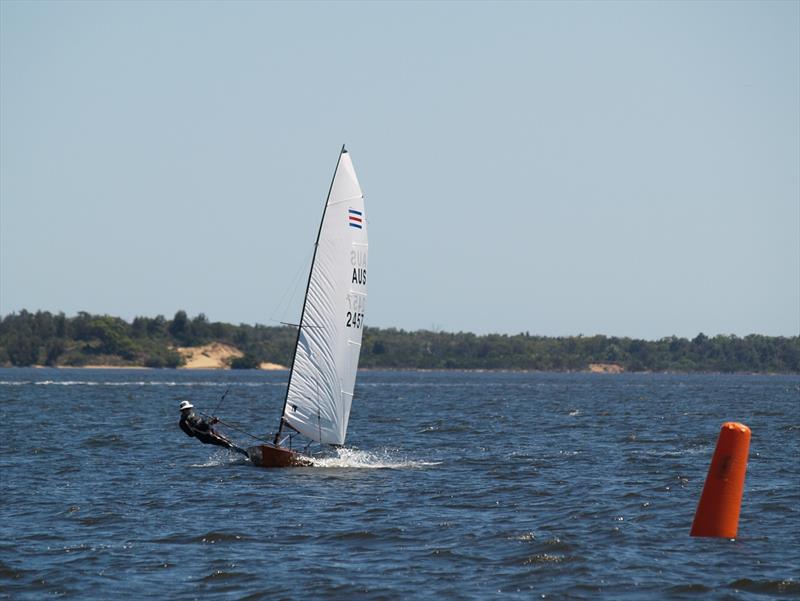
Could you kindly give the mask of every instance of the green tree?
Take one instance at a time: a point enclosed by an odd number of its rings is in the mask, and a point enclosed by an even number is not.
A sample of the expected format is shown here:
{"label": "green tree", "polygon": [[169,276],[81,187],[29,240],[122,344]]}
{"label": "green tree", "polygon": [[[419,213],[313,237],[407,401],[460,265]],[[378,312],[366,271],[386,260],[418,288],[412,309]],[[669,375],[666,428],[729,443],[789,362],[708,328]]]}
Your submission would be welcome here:
{"label": "green tree", "polygon": [[188,321],[187,313],[183,310],[178,310],[169,325],[168,331],[173,338],[180,340],[186,333]]}
{"label": "green tree", "polygon": [[260,361],[254,355],[250,354],[246,354],[241,357],[237,357],[232,360],[230,367],[233,369],[255,369],[259,367]]}
{"label": "green tree", "polygon": [[38,363],[38,346],[34,338],[18,334],[13,334],[6,345],[6,352],[12,364],[21,367],[34,365]]}

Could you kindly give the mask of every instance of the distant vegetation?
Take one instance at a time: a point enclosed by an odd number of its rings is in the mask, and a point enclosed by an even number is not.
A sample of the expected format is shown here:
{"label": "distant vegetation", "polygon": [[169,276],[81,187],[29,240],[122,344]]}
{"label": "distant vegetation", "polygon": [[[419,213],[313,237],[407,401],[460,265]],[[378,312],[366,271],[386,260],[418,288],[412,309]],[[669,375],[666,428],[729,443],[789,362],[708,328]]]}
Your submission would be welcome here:
{"label": "distant vegetation", "polygon": [[92,315],[82,312],[74,317],[67,317],[62,313],[54,315],[48,312],[22,312],[4,317],[0,323],[0,365],[25,366],[33,365],[62,366],[106,365],[160,367],[180,367],[184,361],[175,348],[201,345],[216,341],[228,343],[243,351],[245,356],[235,361],[234,367],[256,367],[263,359],[278,362],[290,360],[297,332],[292,328],[239,325],[209,322],[203,314],[190,319],[184,311],[178,311],[170,321],[159,315],[155,318],[138,317],[129,323],[117,317]]}
{"label": "distant vegetation", "polygon": [[[692,340],[674,337],[651,341],[602,336],[552,337],[533,336],[528,334],[479,336],[475,334],[364,328],[360,366],[369,368],[492,369],[559,371],[585,370],[593,363],[615,364],[628,371],[800,373],[800,337],[772,337],[757,335],[708,337],[701,333]],[[233,361],[233,368],[254,368],[264,361],[290,365],[297,329],[288,326],[236,325],[208,321],[203,314],[190,319],[184,311],[178,311],[172,319],[139,317],[129,323],[117,317],[92,315],[82,312],[73,317],[45,312],[31,313],[23,310],[0,319],[0,366],[66,366],[103,365],[161,367],[180,367],[184,361],[175,348],[185,346],[197,346],[217,341],[232,345],[244,352],[244,356]]]}

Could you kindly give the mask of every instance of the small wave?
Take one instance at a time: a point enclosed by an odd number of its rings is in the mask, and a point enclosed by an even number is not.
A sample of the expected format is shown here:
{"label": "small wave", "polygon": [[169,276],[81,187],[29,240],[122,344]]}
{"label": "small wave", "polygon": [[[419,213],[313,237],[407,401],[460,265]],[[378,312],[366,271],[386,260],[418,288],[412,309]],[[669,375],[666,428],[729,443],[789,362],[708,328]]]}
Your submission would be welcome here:
{"label": "small wave", "polygon": [[92,448],[116,447],[120,448],[126,446],[126,445],[121,437],[115,434],[99,434],[86,439],[82,444],[82,446]]}
{"label": "small wave", "polygon": [[523,561],[523,565],[541,564],[548,563],[562,563],[572,560],[568,557],[563,555],[558,555],[545,553],[541,553],[529,557]]}
{"label": "small wave", "polygon": [[422,556],[423,558],[434,559],[445,559],[458,560],[462,558],[462,555],[455,551],[451,549],[443,548],[435,548],[430,551]]}
{"label": "small wave", "polygon": [[312,458],[313,466],[327,468],[356,468],[389,469],[418,468],[438,465],[442,462],[420,461],[394,457],[388,450],[380,453],[374,453],[346,448],[339,448],[335,457],[326,457]]}
{"label": "small wave", "polygon": [[562,551],[566,552],[574,550],[573,549],[572,545],[563,541],[558,537],[555,536],[540,542],[541,544],[548,548],[548,551],[554,551],[552,552]]}
{"label": "small wave", "polygon": [[692,583],[694,584],[677,585],[667,589],[670,592],[675,594],[688,593],[705,593],[710,592],[714,589],[700,583]]}
{"label": "small wave", "polygon": [[417,433],[422,434],[433,432],[447,434],[454,433],[456,434],[470,432],[473,430],[469,426],[456,424],[444,425],[436,423],[426,426],[418,431]]}
{"label": "small wave", "polygon": [[376,534],[366,530],[360,530],[356,531],[352,531],[337,533],[330,537],[334,540],[347,541],[363,541],[381,538]]}
{"label": "small wave", "polygon": [[795,594],[800,593],[800,582],[793,580],[769,581],[756,581],[744,578],[735,581],[727,585],[730,588],[749,592],[770,594],[771,593],[788,593]]}
{"label": "small wave", "polygon": [[0,562],[0,579],[17,580],[23,578],[29,571],[20,568],[12,567]]}
{"label": "small wave", "polygon": [[121,516],[117,514],[109,513],[100,515],[83,517],[78,519],[79,523],[85,526],[93,526],[107,524],[116,524],[120,522]]}
{"label": "small wave", "polygon": [[254,576],[243,572],[229,572],[221,570],[216,570],[200,580],[204,582],[223,582],[234,581],[253,580]]}
{"label": "small wave", "polygon": [[252,539],[248,536],[239,534],[215,531],[210,531],[204,534],[190,536],[174,534],[162,538],[149,541],[150,542],[160,544],[207,544],[230,543],[235,543],[251,541]]}

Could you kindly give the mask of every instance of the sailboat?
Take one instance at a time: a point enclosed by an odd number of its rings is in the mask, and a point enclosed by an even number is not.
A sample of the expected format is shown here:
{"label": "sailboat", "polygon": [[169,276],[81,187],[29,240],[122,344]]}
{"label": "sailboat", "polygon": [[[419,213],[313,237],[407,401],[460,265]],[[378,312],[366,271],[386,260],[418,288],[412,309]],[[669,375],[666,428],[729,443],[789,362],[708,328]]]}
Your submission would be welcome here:
{"label": "sailboat", "polygon": [[367,257],[368,253],[367,224],[363,197],[349,153],[342,146],[321,218],[300,319],[290,375],[278,429],[272,444],[262,444],[246,449],[253,465],[265,467],[307,466],[313,464],[310,457],[291,448],[293,436],[298,434],[311,441],[326,445],[342,446],[345,441],[360,352],[367,294]]}

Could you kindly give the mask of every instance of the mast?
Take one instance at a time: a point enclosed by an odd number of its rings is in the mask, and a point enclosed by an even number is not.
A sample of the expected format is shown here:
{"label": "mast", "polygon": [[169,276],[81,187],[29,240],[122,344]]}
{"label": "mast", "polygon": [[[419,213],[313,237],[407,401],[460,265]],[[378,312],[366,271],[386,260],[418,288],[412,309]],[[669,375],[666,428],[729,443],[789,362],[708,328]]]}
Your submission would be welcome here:
{"label": "mast", "polygon": [[344,143],[338,156],[337,162],[326,199],[321,218],[314,246],[314,250],[310,267],[301,315],[298,328],[294,351],[290,368],[290,372],[283,407],[280,414],[279,428],[274,439],[274,444],[277,445],[284,425],[284,414],[288,400],[289,392],[297,354],[297,350],[304,321],[309,290],[321,234],[329,201],[342,155],[347,152]]}

